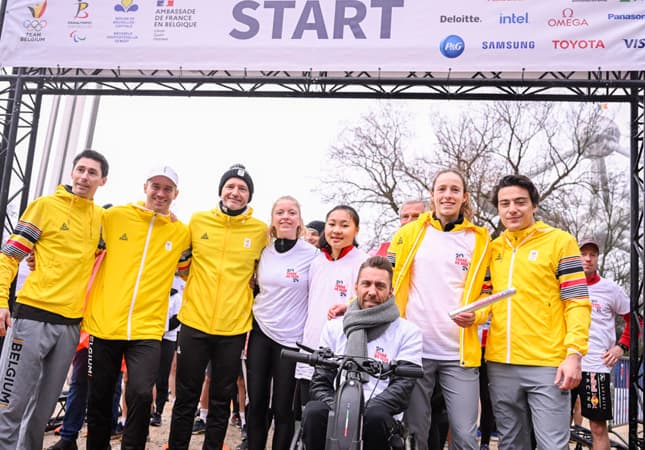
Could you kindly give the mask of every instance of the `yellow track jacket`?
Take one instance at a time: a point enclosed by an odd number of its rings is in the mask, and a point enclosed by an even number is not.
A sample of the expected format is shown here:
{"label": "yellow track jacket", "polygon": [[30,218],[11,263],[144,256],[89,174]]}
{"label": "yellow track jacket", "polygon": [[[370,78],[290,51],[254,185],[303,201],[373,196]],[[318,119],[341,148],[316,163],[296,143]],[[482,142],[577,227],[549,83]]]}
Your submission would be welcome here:
{"label": "yellow track jacket", "polygon": [[170,292],[175,272],[188,262],[179,262],[183,252],[189,250],[190,242],[188,227],[179,221],[171,221],[170,217],[158,214],[138,204],[111,207],[104,213],[102,234],[106,247],[106,255],[98,272],[91,290],[86,313],[83,322],[83,329],[92,335],[102,339],[115,340],[161,340],[165,329]]}
{"label": "yellow track jacket", "polygon": [[261,221],[252,217],[252,208],[237,216],[228,216],[217,207],[209,211],[195,213],[189,223],[192,245],[192,259],[189,274],[183,296],[183,303],[178,317],[181,323],[208,334],[229,336],[241,334],[250,330],[252,326],[252,290],[249,284],[262,250],[268,242],[267,225]]}
{"label": "yellow track jacket", "polygon": [[577,242],[570,234],[539,221],[526,229],[515,232],[506,231],[492,242],[489,264],[493,293],[512,287],[517,288],[517,294],[510,298],[502,300],[477,313],[477,322],[485,322],[490,312],[492,316],[487,340],[486,361],[521,365],[558,367],[568,353],[577,352],[583,355],[587,352],[588,333],[591,319],[591,306]]}
{"label": "yellow track jacket", "polygon": [[[443,229],[439,220],[434,219],[430,213],[424,213],[415,221],[405,225],[394,235],[388,251],[388,258],[395,263],[394,269],[393,284],[395,299],[402,316],[405,317],[411,279],[411,270],[415,255],[425,235],[427,226],[431,226],[438,230]],[[490,239],[488,231],[484,227],[479,227],[464,219],[463,223],[456,225],[454,229],[448,232],[455,232],[467,229],[475,233],[475,247],[471,264],[466,280],[461,303],[464,305],[477,300],[486,286],[484,282],[487,270],[488,252]],[[460,327],[460,365],[466,367],[479,367],[481,362],[481,351],[476,324],[466,329]],[[433,276],[429,272],[427,276]]]}
{"label": "yellow track jacket", "polygon": [[19,262],[34,249],[37,269],[30,273],[18,295],[18,302],[72,319],[81,319],[85,295],[99,241],[101,217],[104,210],[92,201],[73,194],[62,184],[53,195],[41,197],[30,203],[17,224],[14,231],[0,251],[0,308],[8,308],[9,289],[18,269]]}

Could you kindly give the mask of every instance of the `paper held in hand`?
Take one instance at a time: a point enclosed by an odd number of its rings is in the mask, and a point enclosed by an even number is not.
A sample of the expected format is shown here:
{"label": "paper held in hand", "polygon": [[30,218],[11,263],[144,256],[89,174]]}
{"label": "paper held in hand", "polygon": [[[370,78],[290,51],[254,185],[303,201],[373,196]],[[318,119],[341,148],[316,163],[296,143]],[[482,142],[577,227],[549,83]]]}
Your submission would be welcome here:
{"label": "paper held in hand", "polygon": [[517,292],[515,288],[510,288],[492,295],[459,308],[449,312],[450,319],[452,319],[459,314],[465,312],[470,312],[478,310],[498,301],[509,297],[513,295]]}

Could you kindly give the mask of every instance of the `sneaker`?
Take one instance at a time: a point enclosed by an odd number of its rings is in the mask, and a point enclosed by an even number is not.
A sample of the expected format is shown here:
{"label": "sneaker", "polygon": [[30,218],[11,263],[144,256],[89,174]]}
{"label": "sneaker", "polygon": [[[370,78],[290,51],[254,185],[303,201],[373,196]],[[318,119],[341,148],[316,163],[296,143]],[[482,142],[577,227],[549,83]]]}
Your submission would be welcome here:
{"label": "sneaker", "polygon": [[248,444],[246,440],[243,440],[240,444],[235,447],[236,450],[248,450]]}
{"label": "sneaker", "polygon": [[239,413],[233,413],[231,416],[230,420],[230,424],[238,428],[241,428],[241,419]]}
{"label": "sneaker", "polygon": [[199,418],[194,422],[192,430],[192,434],[201,434],[205,432],[206,424],[201,418]]}
{"label": "sneaker", "polygon": [[47,450],[77,450],[78,448],[75,440],[63,439],[61,438],[60,440],[53,445],[47,448]]}
{"label": "sneaker", "polygon": [[247,428],[246,424],[242,426],[241,427],[241,435],[242,441],[246,441],[247,439]]}
{"label": "sneaker", "polygon": [[150,425],[155,427],[159,427],[162,425],[162,421],[161,414],[157,413],[159,412],[153,412],[150,418]]}

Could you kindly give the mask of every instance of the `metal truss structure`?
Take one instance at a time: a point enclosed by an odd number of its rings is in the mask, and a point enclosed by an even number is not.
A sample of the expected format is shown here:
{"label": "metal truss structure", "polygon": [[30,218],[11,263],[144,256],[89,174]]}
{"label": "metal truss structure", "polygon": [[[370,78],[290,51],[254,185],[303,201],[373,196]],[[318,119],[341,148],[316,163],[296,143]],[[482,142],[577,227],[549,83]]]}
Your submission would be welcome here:
{"label": "metal truss structure", "polygon": [[165,70],[151,71],[90,70],[59,68],[22,68],[0,74],[0,126],[3,130],[0,145],[0,214],[5,217],[4,226],[8,231],[14,228],[6,212],[9,203],[19,204],[20,212],[26,207],[32,170],[42,100],[43,96],[60,95],[226,97],[361,98],[423,99],[432,100],[615,102],[629,103],[631,111],[630,151],[631,227],[631,345],[630,360],[629,447],[644,449],[642,423],[638,419],[638,412],[643,403],[643,350],[645,339],[638,332],[645,302],[645,222],[644,218],[645,172],[644,138],[645,134],[645,72],[577,72],[513,73],[495,72],[455,73],[415,72],[397,74],[374,72],[294,72],[169,71]]}

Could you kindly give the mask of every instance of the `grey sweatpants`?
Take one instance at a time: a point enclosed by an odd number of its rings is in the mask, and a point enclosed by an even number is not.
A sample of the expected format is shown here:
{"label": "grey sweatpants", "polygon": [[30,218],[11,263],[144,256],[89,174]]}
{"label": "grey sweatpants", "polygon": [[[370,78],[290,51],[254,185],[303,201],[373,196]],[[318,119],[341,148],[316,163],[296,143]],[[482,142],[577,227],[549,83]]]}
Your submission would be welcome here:
{"label": "grey sweatpants", "polygon": [[52,413],[62,389],[76,347],[79,341],[79,325],[58,325],[26,319],[16,319],[6,335],[0,359],[0,435],[3,441],[3,450],[41,450],[43,446],[43,438],[46,424]]}
{"label": "grey sweatpants", "polygon": [[553,367],[525,366],[487,362],[489,385],[497,429],[499,433],[499,448],[506,450],[521,450],[530,449],[529,410],[530,412],[538,450],[562,450],[569,449],[570,391],[562,391],[554,383],[557,368]]}
{"label": "grey sweatpants", "polygon": [[447,361],[422,359],[424,376],[416,381],[409,403],[405,418],[410,433],[414,433],[418,450],[428,450],[428,434],[430,429],[431,405],[431,399],[436,381],[439,375],[439,381],[445,401],[452,435],[451,450],[479,450],[476,435],[479,399],[479,368],[462,368],[457,361]]}

